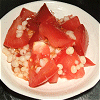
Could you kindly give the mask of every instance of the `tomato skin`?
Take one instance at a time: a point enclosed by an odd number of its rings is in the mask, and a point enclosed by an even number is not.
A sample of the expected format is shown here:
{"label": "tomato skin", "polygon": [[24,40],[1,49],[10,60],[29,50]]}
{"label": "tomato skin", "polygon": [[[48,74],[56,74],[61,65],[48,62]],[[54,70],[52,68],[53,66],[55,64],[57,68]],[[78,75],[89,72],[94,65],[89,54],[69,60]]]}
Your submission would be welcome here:
{"label": "tomato skin", "polygon": [[52,15],[49,10],[46,4],[44,3],[43,5],[38,12],[34,20],[36,22],[41,23],[45,21],[47,19],[52,16]]}
{"label": "tomato skin", "polygon": [[57,83],[58,82],[59,74],[58,76],[58,71],[47,81],[50,83]]}
{"label": "tomato skin", "polygon": [[28,35],[26,30],[24,31],[22,37],[21,38],[17,38],[16,35],[17,26],[20,25],[21,25],[22,21],[20,16],[18,16],[13,22],[10,28],[9,29],[4,42],[4,45],[8,47],[15,48],[19,48],[24,46],[24,45],[28,44],[29,40]]}
{"label": "tomato skin", "polygon": [[34,19],[35,18],[27,20],[28,23],[27,26],[29,29],[34,31],[35,33],[39,28],[39,23],[35,22]]}
{"label": "tomato skin", "polygon": [[86,64],[85,62],[84,67],[93,66],[95,65],[89,58],[85,57],[86,59]]}
{"label": "tomato skin", "polygon": [[22,8],[20,15],[20,16],[22,19],[22,21],[26,20],[28,18],[34,18],[35,16],[33,12],[25,8]]}
{"label": "tomato skin", "polygon": [[76,16],[72,18],[61,25],[61,27],[67,30],[71,30],[74,31],[80,24],[80,22],[77,16]]}
{"label": "tomato skin", "polygon": [[80,56],[84,56],[86,53],[88,45],[89,40],[88,33],[87,33],[85,28],[83,24],[80,25],[80,26],[75,29],[74,34],[76,37],[75,46],[74,47],[76,51]]}
{"label": "tomato skin", "polygon": [[34,42],[46,39],[40,34],[39,35],[39,30],[37,30],[37,31],[33,33],[33,35],[29,41],[30,48],[32,48]]}
{"label": "tomato skin", "polygon": [[[58,69],[53,60],[50,61],[42,68],[41,69],[36,76],[36,74],[33,75],[35,76],[30,75],[30,77],[29,78],[31,79],[31,83],[29,80],[29,86],[32,87],[36,87],[42,84],[50,79],[55,73]],[[32,75],[34,73],[34,69],[33,71]],[[35,77],[33,79],[31,77]],[[30,74],[32,73],[28,73]]]}
{"label": "tomato skin", "polygon": [[66,35],[65,34],[64,32],[54,26],[49,24],[50,23],[41,23],[39,29],[39,33],[45,37],[49,39],[48,40],[53,47],[61,47],[68,46],[72,45],[74,41],[71,39]]}

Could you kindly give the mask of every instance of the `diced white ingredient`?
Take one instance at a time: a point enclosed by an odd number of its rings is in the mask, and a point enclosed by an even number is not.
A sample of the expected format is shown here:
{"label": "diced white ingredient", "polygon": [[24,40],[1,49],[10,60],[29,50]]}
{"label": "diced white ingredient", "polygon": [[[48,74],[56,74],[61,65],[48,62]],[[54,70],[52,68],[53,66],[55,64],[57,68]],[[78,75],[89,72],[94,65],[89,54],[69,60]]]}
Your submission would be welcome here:
{"label": "diced white ingredient", "polygon": [[80,67],[84,67],[84,64],[80,63],[79,65]]}
{"label": "diced white ingredient", "polygon": [[62,70],[58,70],[58,74],[60,75],[64,73],[63,72]]}
{"label": "diced white ingredient", "polygon": [[58,64],[57,66],[59,69],[63,69],[63,65],[62,64]]}
{"label": "diced white ingredient", "polygon": [[54,55],[50,55],[51,60],[52,59],[58,56],[56,55],[58,54],[52,54]]}
{"label": "diced white ingredient", "polygon": [[69,19],[69,17],[68,16],[64,16],[64,22],[68,21]]}
{"label": "diced white ingredient", "polygon": [[28,67],[28,61],[24,61],[23,64],[24,67]]}
{"label": "diced white ingredient", "polygon": [[70,55],[74,53],[74,48],[72,47],[68,47],[66,50],[66,54],[69,54]]}
{"label": "diced white ingredient", "polygon": [[78,60],[75,60],[75,61],[76,66],[79,62]]}
{"label": "diced white ingredient", "polygon": [[63,22],[65,20],[62,18],[61,17],[60,22]]}
{"label": "diced white ingredient", "polygon": [[25,56],[20,56],[20,61],[22,62],[26,61]]}
{"label": "diced white ingredient", "polygon": [[22,31],[23,29],[22,25],[18,25],[17,28],[19,31]]}
{"label": "diced white ingredient", "polygon": [[15,67],[14,70],[15,74],[16,73],[20,72],[20,68],[19,67]]}
{"label": "diced white ingredient", "polygon": [[66,31],[66,33],[71,39],[76,40],[76,38],[73,31]]}
{"label": "diced white ingredient", "polygon": [[26,28],[26,26],[22,26],[23,30],[27,29]]}
{"label": "diced white ingredient", "polygon": [[71,72],[74,73],[78,72],[77,71],[76,65],[75,67],[74,64],[71,68]]}
{"label": "diced white ingredient", "polygon": [[28,60],[30,59],[31,55],[30,51],[29,53],[28,51],[25,56],[25,59]]}
{"label": "diced white ingredient", "polygon": [[18,61],[20,65],[22,65],[24,64],[20,61]]}
{"label": "diced white ingredient", "polygon": [[55,52],[57,55],[61,50],[60,49],[56,49]]}
{"label": "diced white ingredient", "polygon": [[82,64],[85,64],[86,63],[86,59],[85,56],[81,56],[79,57]]}
{"label": "diced white ingredient", "polygon": [[23,26],[27,25],[28,21],[27,23],[27,20],[23,21],[22,24]]}
{"label": "diced white ingredient", "polygon": [[21,74],[18,74],[19,79],[20,78],[23,78],[23,74],[19,73]]}
{"label": "diced white ingredient", "polygon": [[23,33],[23,30],[16,30],[16,33]]}
{"label": "diced white ingredient", "polygon": [[22,33],[17,33],[16,36],[18,38],[19,38],[24,34]]}
{"label": "diced white ingredient", "polygon": [[76,68],[78,71],[80,69],[80,65],[77,65]]}
{"label": "diced white ingredient", "polygon": [[24,46],[23,49],[28,50],[29,48],[29,44],[28,44]]}
{"label": "diced white ingredient", "polygon": [[22,74],[26,77],[28,77],[28,73],[26,73]]}
{"label": "diced white ingredient", "polygon": [[42,49],[45,48],[43,47],[47,45],[43,42],[39,41],[38,42],[34,42],[33,49],[35,54],[35,50],[36,52],[38,49],[39,53],[42,53]]}
{"label": "diced white ingredient", "polygon": [[9,51],[13,54],[14,53],[14,49],[10,48],[9,47]]}
{"label": "diced white ingredient", "polygon": [[25,49],[21,49],[20,51],[20,55],[22,55],[22,56],[26,54],[26,50]]}
{"label": "diced white ingredient", "polygon": [[12,66],[14,67],[18,67],[19,66],[19,62],[17,60],[13,60],[11,63]]}
{"label": "diced white ingredient", "polygon": [[26,67],[22,67],[21,70],[21,71],[25,72],[23,71],[26,71]]}
{"label": "diced white ingredient", "polygon": [[51,46],[49,46],[50,52],[54,52],[55,49]]}
{"label": "diced white ingredient", "polygon": [[36,73],[38,73],[40,71],[41,67],[37,67],[36,69]]}
{"label": "diced white ingredient", "polygon": [[31,52],[27,52],[26,55],[31,55]]}
{"label": "diced white ingredient", "polygon": [[16,57],[17,62],[19,59],[20,61],[20,57]]}
{"label": "diced white ingredient", "polygon": [[10,51],[6,48],[4,48],[3,47],[2,52],[7,56],[11,55]]}
{"label": "diced white ingredient", "polygon": [[45,66],[48,61],[48,59],[46,58],[42,58],[44,59],[40,59],[40,66],[43,67]]}
{"label": "diced white ingredient", "polygon": [[15,60],[16,59],[16,55],[12,55],[12,60]]}
{"label": "diced white ingredient", "polygon": [[7,56],[7,62],[10,63],[12,62],[12,55],[8,55],[10,56]]}

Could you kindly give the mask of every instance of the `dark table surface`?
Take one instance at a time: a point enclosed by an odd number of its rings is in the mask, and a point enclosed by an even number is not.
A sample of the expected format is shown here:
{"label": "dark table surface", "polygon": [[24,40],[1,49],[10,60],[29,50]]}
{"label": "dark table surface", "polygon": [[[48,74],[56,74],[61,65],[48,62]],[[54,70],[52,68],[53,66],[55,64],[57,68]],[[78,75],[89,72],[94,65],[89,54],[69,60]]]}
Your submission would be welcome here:
{"label": "dark table surface", "polygon": [[[100,4],[99,6],[100,1],[99,3],[100,0],[58,0],[60,1],[75,5],[81,8],[91,15],[92,16],[100,23],[100,6],[99,8]],[[14,92],[14,91],[11,90],[7,87],[6,87],[4,83],[0,80],[0,100],[33,100],[33,99],[19,94]],[[90,89],[85,92],[73,97],[68,99],[69,100],[100,100],[100,80],[94,87]],[[18,6],[29,2],[33,2],[35,0],[0,0],[0,18],[1,18],[8,12],[14,8]]]}

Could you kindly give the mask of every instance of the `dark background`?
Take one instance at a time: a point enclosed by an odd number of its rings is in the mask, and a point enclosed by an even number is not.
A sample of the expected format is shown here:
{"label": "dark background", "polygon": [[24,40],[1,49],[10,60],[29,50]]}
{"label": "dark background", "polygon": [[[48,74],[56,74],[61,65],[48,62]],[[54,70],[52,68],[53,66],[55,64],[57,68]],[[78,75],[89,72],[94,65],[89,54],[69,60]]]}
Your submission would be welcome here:
{"label": "dark background", "polygon": [[[56,1],[60,1],[75,5],[81,8],[91,15],[92,16],[100,23],[100,0],[58,0]],[[66,100],[100,100],[100,80],[95,86],[87,91],[76,96],[68,99]],[[5,86],[2,82],[1,80],[0,83],[0,100],[33,100],[33,99],[19,94],[14,92]],[[14,8],[20,5],[30,2],[37,1],[35,0],[0,0],[0,18],[1,18],[7,13]]]}

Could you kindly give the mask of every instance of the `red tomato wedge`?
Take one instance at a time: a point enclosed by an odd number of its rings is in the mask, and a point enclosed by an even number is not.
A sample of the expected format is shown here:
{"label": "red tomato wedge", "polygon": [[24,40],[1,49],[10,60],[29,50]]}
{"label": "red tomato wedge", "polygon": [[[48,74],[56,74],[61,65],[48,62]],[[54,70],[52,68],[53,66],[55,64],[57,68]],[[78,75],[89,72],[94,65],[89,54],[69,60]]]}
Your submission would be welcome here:
{"label": "red tomato wedge", "polygon": [[22,21],[20,16],[18,16],[13,22],[10,28],[11,29],[9,29],[4,42],[4,45],[8,47],[14,48],[18,48],[22,47],[27,44],[28,44],[29,40],[28,35],[26,30],[24,31],[22,37],[21,38],[17,38],[16,35],[17,26],[20,25],[21,25]]}
{"label": "red tomato wedge", "polygon": [[79,18],[76,16],[67,21],[62,24],[61,27],[67,30],[71,30],[74,31],[80,24]]}
{"label": "red tomato wedge", "polygon": [[71,73],[70,71],[66,71],[65,75],[60,76],[62,79],[63,77],[68,79],[69,80],[82,78],[85,74],[84,68],[80,68],[76,73]]}
{"label": "red tomato wedge", "polygon": [[78,63],[79,64],[80,64],[80,60],[78,55],[75,50],[74,53],[70,55],[68,54],[66,54],[66,49],[65,49],[63,50],[59,53],[55,59],[55,63],[58,64],[62,64],[63,65],[63,69],[62,69],[64,73],[65,74],[60,76],[62,77],[66,77],[69,81],[71,79],[75,79],[82,78],[84,76],[85,72],[84,73],[84,68],[80,68],[79,71],[78,69],[76,73],[72,73],[71,71],[71,67],[74,66],[76,66],[75,62],[77,59]]}
{"label": "red tomato wedge", "polygon": [[89,39],[88,34],[83,24],[80,25],[80,26],[75,29],[74,34],[76,37],[76,43],[75,41],[76,45],[74,47],[77,53],[81,56],[85,55],[86,53],[86,52],[88,45]]}
{"label": "red tomato wedge", "polygon": [[48,45],[43,42],[39,41],[40,42],[34,42],[32,52],[33,53],[37,55],[39,59],[46,57],[49,58],[50,56],[50,50]]}
{"label": "red tomato wedge", "polygon": [[84,67],[93,66],[95,65],[89,58],[85,57],[86,59],[86,64],[85,62]]}
{"label": "red tomato wedge", "polygon": [[39,30],[38,30],[34,33],[33,34],[33,35],[29,41],[30,48],[31,47],[32,47],[34,42],[42,40],[44,40],[44,38],[40,33],[39,35]]}
{"label": "red tomato wedge", "polygon": [[[51,61],[50,61],[42,68],[40,70],[36,76],[35,74],[35,76],[32,80],[31,76],[32,78],[32,75],[28,75],[30,76],[29,79],[31,79],[31,84],[29,80],[29,86],[32,87],[36,87],[44,83],[50,79],[57,71],[58,69],[56,65],[52,59]],[[29,74],[31,74],[30,72]],[[32,74],[33,74],[33,73],[32,72]]]}
{"label": "red tomato wedge", "polygon": [[74,41],[73,40],[68,37],[70,36],[68,36],[63,32],[59,29],[54,26],[47,23],[41,23],[39,29],[39,33],[48,39],[50,43],[53,47],[58,47],[71,46],[72,45]]}
{"label": "red tomato wedge", "polygon": [[59,74],[58,76],[58,71],[47,81],[50,83],[57,83],[58,82]]}
{"label": "red tomato wedge", "polygon": [[37,22],[41,23],[48,19],[48,18],[52,16],[52,15],[48,8],[46,4],[44,3],[45,4],[41,7],[34,20]]}
{"label": "red tomato wedge", "polygon": [[35,22],[34,23],[34,19],[30,19],[26,21],[28,22],[27,27],[31,30],[32,30],[36,32],[39,28],[39,23]]}
{"label": "red tomato wedge", "polygon": [[[48,78],[50,78],[57,72],[58,68],[53,60],[50,60],[49,56],[50,58],[50,52],[49,48],[45,43],[41,42],[36,42],[33,44],[32,55],[29,61],[29,86],[31,87],[35,87],[42,84],[48,80],[50,79]],[[40,61],[40,59],[42,59],[43,58],[47,58],[48,59],[47,63],[43,66],[42,67]],[[41,67],[40,71],[37,73],[36,72],[36,68],[38,68],[38,66],[41,66]]]}
{"label": "red tomato wedge", "polygon": [[22,21],[26,20],[28,18],[34,18],[34,16],[35,16],[33,12],[25,8],[22,8],[20,15],[22,19]]}

